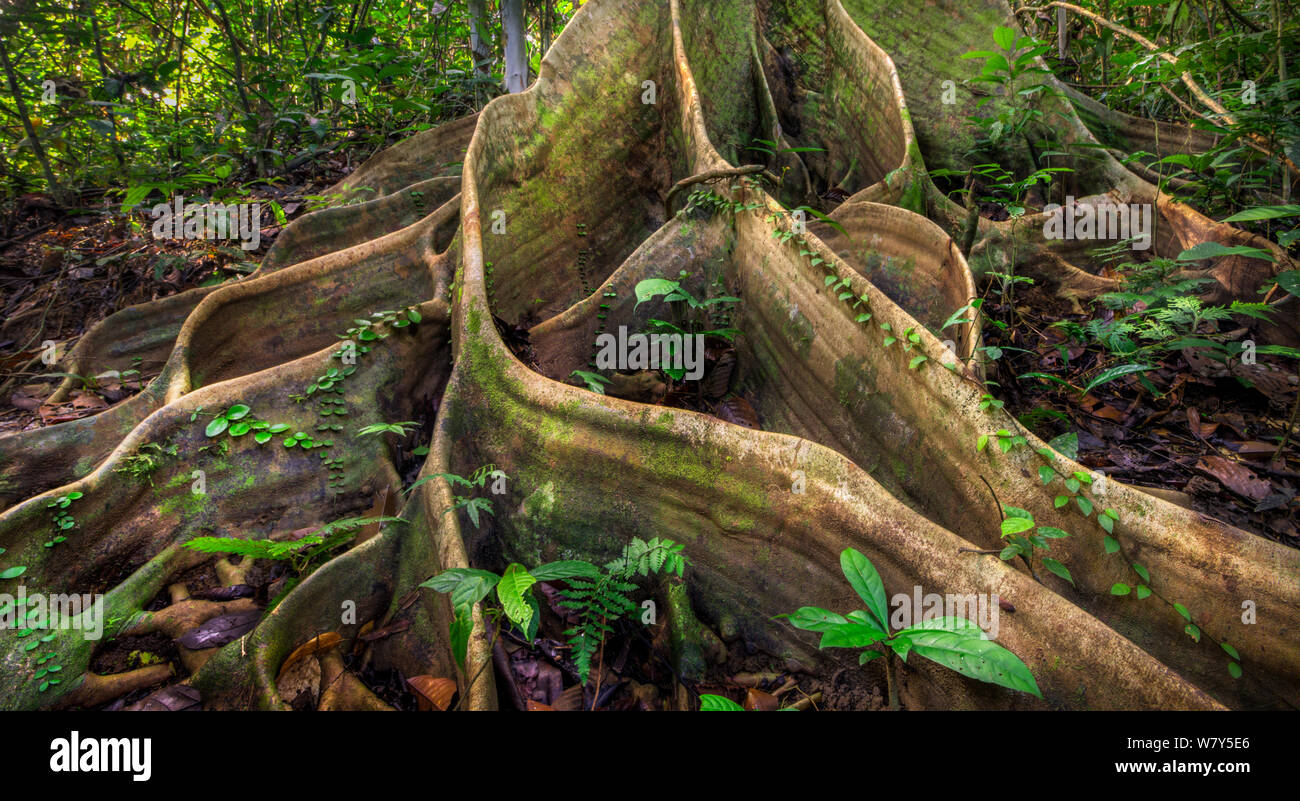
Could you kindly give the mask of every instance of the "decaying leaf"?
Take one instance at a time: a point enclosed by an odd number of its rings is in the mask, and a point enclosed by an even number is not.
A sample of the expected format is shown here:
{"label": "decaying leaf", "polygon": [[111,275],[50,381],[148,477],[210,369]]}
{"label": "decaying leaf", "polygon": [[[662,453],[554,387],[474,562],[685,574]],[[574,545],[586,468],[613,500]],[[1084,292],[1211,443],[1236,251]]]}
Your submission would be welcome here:
{"label": "decaying leaf", "polygon": [[450,708],[451,702],[459,687],[454,679],[425,675],[413,677],[407,680],[407,685],[416,696],[420,711],[445,711]]}
{"label": "decaying leaf", "polygon": [[277,677],[277,681],[299,661],[306,657],[334,647],[343,640],[337,632],[328,632],[312,638],[294,650],[286,659],[282,665]]}

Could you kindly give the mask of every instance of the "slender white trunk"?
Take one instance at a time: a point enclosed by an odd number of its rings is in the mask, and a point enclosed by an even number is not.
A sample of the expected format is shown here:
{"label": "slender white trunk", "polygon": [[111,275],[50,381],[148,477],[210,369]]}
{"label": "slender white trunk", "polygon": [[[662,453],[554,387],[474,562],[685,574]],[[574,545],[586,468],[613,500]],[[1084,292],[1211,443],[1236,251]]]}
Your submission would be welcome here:
{"label": "slender white trunk", "polygon": [[486,74],[490,71],[488,62],[493,52],[488,41],[486,5],[486,0],[467,0],[467,10],[470,28],[470,48],[476,71]]}
{"label": "slender white trunk", "polygon": [[501,7],[506,68],[505,73],[505,88],[508,93],[522,92],[528,85],[528,68],[526,43],[524,31],[523,0],[502,0]]}

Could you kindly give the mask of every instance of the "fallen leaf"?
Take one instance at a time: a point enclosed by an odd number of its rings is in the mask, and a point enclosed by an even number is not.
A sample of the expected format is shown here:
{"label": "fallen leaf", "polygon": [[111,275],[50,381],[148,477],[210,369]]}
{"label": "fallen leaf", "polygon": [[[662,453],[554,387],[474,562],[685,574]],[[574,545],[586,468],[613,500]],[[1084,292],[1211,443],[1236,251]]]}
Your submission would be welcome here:
{"label": "fallen leaf", "polygon": [[1202,457],[1196,466],[1197,469],[1212,476],[1225,486],[1238,494],[1255,501],[1261,501],[1271,493],[1271,483],[1258,478],[1250,469],[1241,464],[1217,456],[1207,455]]}
{"label": "fallen leaf", "polygon": [[308,656],[330,649],[342,641],[342,637],[336,632],[328,632],[312,638],[294,650],[283,663],[277,676],[277,684],[282,676],[298,662]]}
{"label": "fallen leaf", "polygon": [[413,677],[407,680],[408,685],[417,697],[417,701],[420,711],[445,711],[450,707],[451,701],[459,688],[455,680],[447,678],[425,675]]}
{"label": "fallen leaf", "polygon": [[244,584],[234,585],[214,588],[194,592],[189,595],[190,599],[225,602],[256,595],[256,589],[250,585]]}
{"label": "fallen leaf", "polygon": [[200,691],[191,686],[183,684],[176,684],[156,691],[140,701],[127,707],[126,711],[201,711],[202,699]]}
{"label": "fallen leaf", "polygon": [[221,646],[234,640],[253,629],[262,615],[262,610],[257,609],[249,611],[229,614],[216,617],[195,628],[188,631],[177,640],[181,645],[192,650],[199,650]]}
{"label": "fallen leaf", "polygon": [[745,701],[743,705],[746,711],[776,711],[779,707],[779,699],[773,695],[755,688],[750,688],[747,692]]}
{"label": "fallen leaf", "polygon": [[757,414],[751,405],[743,398],[739,396],[733,396],[720,402],[715,411],[715,416],[727,422],[754,429],[760,429]]}
{"label": "fallen leaf", "polygon": [[559,711],[552,707],[529,699],[527,702],[527,711]]}

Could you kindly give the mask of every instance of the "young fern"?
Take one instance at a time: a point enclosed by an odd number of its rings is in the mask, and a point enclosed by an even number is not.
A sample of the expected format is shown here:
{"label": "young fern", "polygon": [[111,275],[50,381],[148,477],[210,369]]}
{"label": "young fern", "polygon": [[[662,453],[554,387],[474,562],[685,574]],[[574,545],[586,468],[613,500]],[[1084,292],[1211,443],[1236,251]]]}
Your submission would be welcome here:
{"label": "young fern", "polygon": [[560,590],[562,606],[574,610],[580,620],[565,631],[581,681],[585,683],[590,675],[592,660],[607,636],[613,632],[612,623],[638,608],[629,595],[636,590],[635,577],[672,573],[682,576],[688,559],[681,553],[685,546],[657,537],[647,541],[635,538],[625,546],[621,555],[601,568],[581,560],[550,562],[528,570],[518,563],[511,563],[502,574],[471,568],[453,568],[436,575],[421,585],[450,595],[454,614],[450,632],[453,654],[459,664],[465,666],[473,605],[485,598],[494,588],[506,618],[530,641],[536,636],[540,611],[538,600],[531,590],[537,582],[565,580],[568,586]]}
{"label": "young fern", "polygon": [[635,538],[625,548],[621,556],[607,564],[603,573],[598,578],[575,578],[568,580],[569,587],[560,591],[564,599],[560,604],[579,613],[579,622],[565,632],[573,649],[572,658],[584,682],[589,674],[592,660],[606,636],[612,633],[611,623],[638,608],[628,595],[638,588],[629,579],[640,576],[676,573],[682,575],[686,560],[681,553],[683,546],[666,539],[653,538],[648,542]]}

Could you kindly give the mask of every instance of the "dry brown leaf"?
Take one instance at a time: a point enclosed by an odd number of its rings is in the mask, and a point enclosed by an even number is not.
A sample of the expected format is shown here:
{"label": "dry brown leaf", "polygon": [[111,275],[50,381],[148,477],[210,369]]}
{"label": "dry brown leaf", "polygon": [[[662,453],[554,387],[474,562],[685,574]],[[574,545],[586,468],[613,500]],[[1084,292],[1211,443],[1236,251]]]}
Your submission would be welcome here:
{"label": "dry brown leaf", "polygon": [[733,396],[719,403],[715,411],[715,416],[722,420],[749,428],[756,429],[760,428],[757,414],[751,405],[743,398],[739,396]]}
{"label": "dry brown leaf", "polygon": [[529,699],[527,702],[527,711],[559,711],[548,705]]}
{"label": "dry brown leaf", "polygon": [[773,695],[755,688],[750,688],[747,692],[745,701],[743,705],[746,711],[776,711],[779,707],[779,699]]}
{"label": "dry brown leaf", "polygon": [[1260,501],[1271,493],[1271,483],[1258,478],[1250,469],[1241,464],[1217,456],[1207,455],[1200,458],[1196,468],[1212,476],[1225,486],[1238,494],[1256,501]]}
{"label": "dry brown leaf", "polygon": [[556,711],[581,711],[584,704],[584,696],[582,686],[575,684],[564,690],[553,702],[553,709]]}
{"label": "dry brown leaf", "polygon": [[312,638],[294,650],[284,662],[281,667],[277,676],[277,682],[299,661],[311,655],[330,649],[342,641],[342,637],[336,632],[328,632]]}
{"label": "dry brown leaf", "polygon": [[410,678],[406,682],[416,696],[420,711],[445,711],[450,707],[451,701],[458,688],[457,683],[452,679],[427,675]]}

